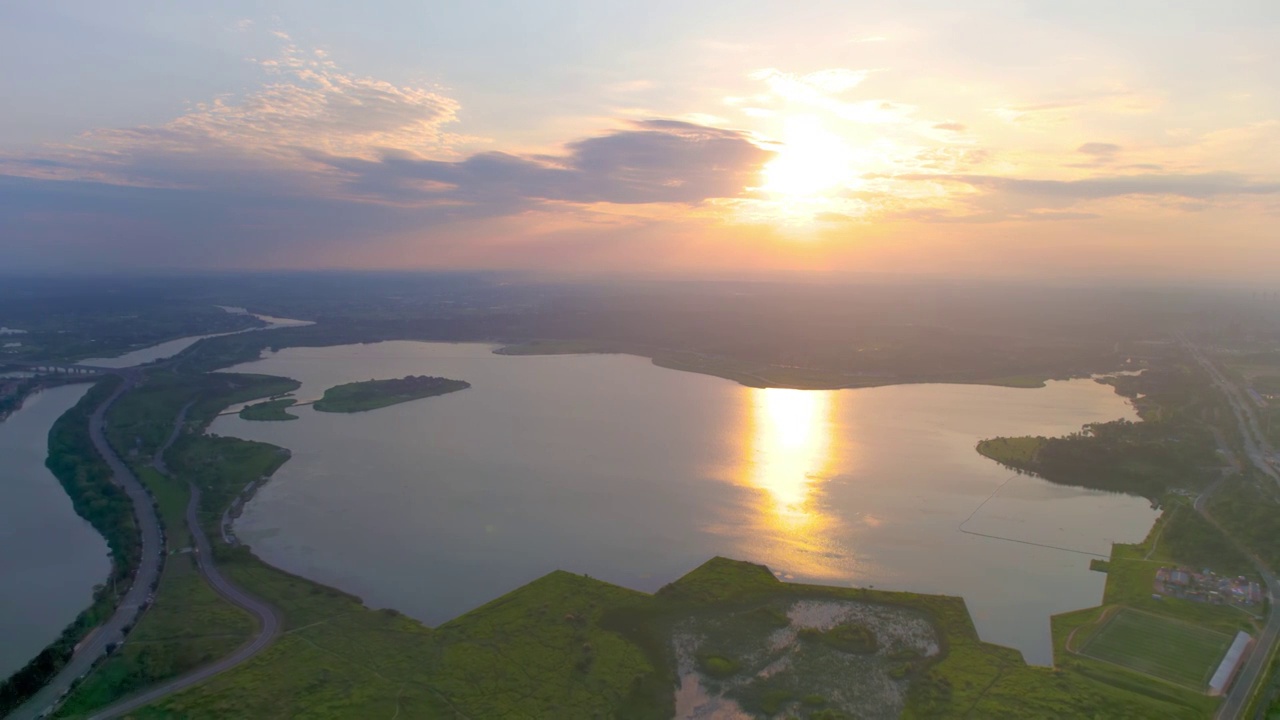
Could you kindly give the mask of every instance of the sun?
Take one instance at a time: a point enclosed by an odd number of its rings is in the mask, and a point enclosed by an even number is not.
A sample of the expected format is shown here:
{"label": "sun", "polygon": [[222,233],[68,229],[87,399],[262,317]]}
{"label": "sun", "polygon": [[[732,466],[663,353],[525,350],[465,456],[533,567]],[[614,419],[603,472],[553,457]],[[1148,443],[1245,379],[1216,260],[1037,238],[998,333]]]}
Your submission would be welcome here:
{"label": "sun", "polygon": [[856,181],[854,166],[854,154],[842,138],[826,129],[816,117],[798,116],[788,120],[784,127],[782,146],[775,158],[766,164],[762,173],[763,182],[760,189],[780,199],[806,199],[832,195]]}

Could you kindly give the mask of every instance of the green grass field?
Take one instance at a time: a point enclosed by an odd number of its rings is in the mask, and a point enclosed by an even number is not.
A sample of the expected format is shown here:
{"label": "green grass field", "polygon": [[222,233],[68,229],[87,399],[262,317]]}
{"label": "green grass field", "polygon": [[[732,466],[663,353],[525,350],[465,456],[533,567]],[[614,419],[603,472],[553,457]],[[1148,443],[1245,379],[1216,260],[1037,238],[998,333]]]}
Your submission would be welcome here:
{"label": "green grass field", "polygon": [[1116,613],[1090,638],[1081,651],[1086,656],[1112,663],[1160,678],[1202,692],[1232,641],[1231,635],[1125,608]]}

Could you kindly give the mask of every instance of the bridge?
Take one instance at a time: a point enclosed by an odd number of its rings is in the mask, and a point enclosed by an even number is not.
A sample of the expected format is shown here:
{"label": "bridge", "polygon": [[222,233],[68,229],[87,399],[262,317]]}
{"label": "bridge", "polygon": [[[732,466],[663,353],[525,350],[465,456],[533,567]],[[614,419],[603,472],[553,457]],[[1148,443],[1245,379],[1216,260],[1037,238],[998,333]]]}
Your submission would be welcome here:
{"label": "bridge", "polygon": [[57,375],[74,375],[91,376],[105,374],[121,374],[134,368],[113,368],[61,363],[37,362],[11,362],[4,365],[5,368],[17,369],[38,374]]}

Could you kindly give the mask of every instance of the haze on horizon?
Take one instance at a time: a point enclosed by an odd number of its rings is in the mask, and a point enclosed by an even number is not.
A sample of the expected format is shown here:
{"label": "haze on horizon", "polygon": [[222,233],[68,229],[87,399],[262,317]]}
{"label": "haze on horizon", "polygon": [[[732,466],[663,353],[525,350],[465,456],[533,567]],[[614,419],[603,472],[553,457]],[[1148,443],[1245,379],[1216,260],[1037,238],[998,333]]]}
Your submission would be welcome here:
{"label": "haze on horizon", "polygon": [[1280,272],[1280,6],[1267,0],[1156,2],[867,2],[435,3],[391,1],[372,9],[334,2],[230,2],[198,6],[20,0],[0,5],[0,91],[0,264],[7,270],[311,268],[520,269],[559,272],[891,272],[980,276],[1264,280]]}

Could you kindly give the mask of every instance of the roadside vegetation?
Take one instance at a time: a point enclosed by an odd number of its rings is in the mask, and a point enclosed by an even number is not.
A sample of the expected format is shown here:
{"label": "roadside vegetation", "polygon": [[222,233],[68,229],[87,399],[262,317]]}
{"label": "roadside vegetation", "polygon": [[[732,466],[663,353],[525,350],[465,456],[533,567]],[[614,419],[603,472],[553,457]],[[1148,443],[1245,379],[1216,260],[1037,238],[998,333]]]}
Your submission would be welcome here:
{"label": "roadside vegetation", "polygon": [[1277,490],[1273,481],[1252,470],[1244,475],[1225,484],[1209,501],[1208,510],[1217,521],[1231,528],[1234,535],[1273,570],[1280,568],[1280,502],[1276,497]]}
{"label": "roadside vegetation", "polygon": [[124,644],[82,682],[59,709],[55,717],[79,718],[97,708],[225,656],[253,636],[254,622],[251,617],[216,594],[199,575],[194,559],[188,552],[170,558],[166,563],[156,594],[156,600],[143,616]]}
{"label": "roadside vegetation", "polygon": [[[1277,491],[1273,481],[1251,469],[1244,474],[1228,483],[1214,495],[1207,508],[1213,517],[1225,526],[1231,527],[1234,535],[1252,552],[1274,571],[1280,567],[1280,503],[1276,497]],[[1280,654],[1272,658],[1267,674],[1268,678],[1257,700],[1257,706],[1269,720],[1280,720]]]}
{"label": "roadside vegetation", "polygon": [[314,409],[321,412],[342,413],[362,412],[386,407],[418,399],[451,393],[469,388],[470,384],[464,381],[428,376],[408,376],[400,379],[374,380],[343,384],[327,389],[322,398],[314,403]]}

